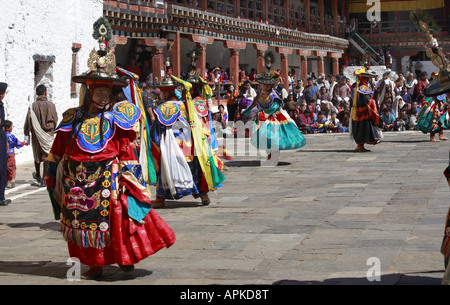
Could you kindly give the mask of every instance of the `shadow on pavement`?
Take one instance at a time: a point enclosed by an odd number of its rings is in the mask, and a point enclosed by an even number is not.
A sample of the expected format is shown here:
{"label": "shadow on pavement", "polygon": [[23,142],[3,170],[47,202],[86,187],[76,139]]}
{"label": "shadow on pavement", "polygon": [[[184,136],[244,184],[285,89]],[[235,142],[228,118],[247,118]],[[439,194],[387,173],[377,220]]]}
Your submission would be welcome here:
{"label": "shadow on pavement", "polygon": [[[165,202],[165,207],[163,208],[162,209],[167,209],[184,208],[188,208],[203,207],[203,206],[200,199],[197,200],[199,201],[186,201],[168,200],[168,198]],[[157,209],[161,209],[162,208],[155,208]]]}
{"label": "shadow on pavement", "polygon": [[[225,163],[226,166],[231,167],[260,167],[261,165],[261,161],[257,160],[259,161],[229,161]],[[281,161],[277,163],[277,166],[284,166],[292,164],[289,162],[283,162]]]}
{"label": "shadow on pavement", "polygon": [[273,283],[273,285],[441,285],[442,278],[433,277],[429,277],[422,275],[425,273],[443,273],[445,270],[438,270],[434,271],[422,272],[418,276],[417,273],[411,274],[406,273],[402,274],[397,273],[391,274],[381,275],[380,281],[370,281],[366,278],[335,278],[327,279],[323,281],[309,281],[287,280],[280,280]]}
{"label": "shadow on pavement", "polygon": [[332,152],[339,153],[355,153],[354,148],[351,149],[343,150],[328,149],[330,150],[325,149],[321,150],[314,150],[302,149],[297,151],[297,152],[306,153],[328,153]]}
{"label": "shadow on pavement", "polygon": [[10,227],[11,228],[22,228],[39,227],[39,229],[44,230],[60,231],[60,224],[59,220],[54,222],[40,223],[0,223],[0,225],[6,225]]}
{"label": "shadow on pavement", "polygon": [[[0,261],[0,273],[7,273],[19,275],[25,275],[49,277],[65,280],[67,278],[68,272],[71,268],[73,264],[67,264],[62,262],[40,261]],[[103,276],[95,281],[102,282],[106,282],[125,281],[148,276],[152,274],[152,271],[141,269],[135,269],[128,273],[123,271],[117,266],[105,266],[103,269]],[[81,266],[81,274],[87,271],[87,267]],[[81,280],[84,281],[94,281],[92,280]],[[69,275],[73,274],[71,270]]]}

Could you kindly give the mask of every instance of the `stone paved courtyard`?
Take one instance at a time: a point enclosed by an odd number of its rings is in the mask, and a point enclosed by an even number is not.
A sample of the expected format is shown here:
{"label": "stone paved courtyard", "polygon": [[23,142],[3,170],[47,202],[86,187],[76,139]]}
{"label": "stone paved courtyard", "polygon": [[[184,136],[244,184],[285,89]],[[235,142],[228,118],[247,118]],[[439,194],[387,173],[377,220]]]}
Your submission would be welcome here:
{"label": "stone paved courtyard", "polygon": [[[442,173],[448,163],[450,142],[431,143],[428,136],[419,132],[403,132],[385,133],[383,141],[366,153],[353,153],[354,145],[347,134],[326,134],[306,135],[307,145],[300,149],[281,152],[279,165],[272,167],[260,167],[257,156],[237,156],[234,161],[226,161],[228,169],[223,187],[210,195],[212,203],[208,206],[201,206],[200,201],[191,197],[176,201],[168,201],[165,208],[157,209],[157,213],[170,225],[177,235],[177,240],[171,248],[165,249],[137,264],[134,272],[126,275],[116,265],[105,267],[105,276],[102,281],[90,281],[89,284],[149,284],[153,285],[230,284],[421,284],[440,285],[444,270],[443,259],[440,249],[445,219],[449,204],[450,189]],[[0,208],[0,284],[74,284],[65,278],[69,268],[67,247],[59,232],[58,222],[53,220],[51,208],[46,190],[33,185],[31,174],[33,167],[31,163],[18,164],[17,189],[8,190],[7,197],[14,200],[9,206]],[[369,282],[366,273],[372,267],[369,258],[374,258],[380,263],[381,281]]]}

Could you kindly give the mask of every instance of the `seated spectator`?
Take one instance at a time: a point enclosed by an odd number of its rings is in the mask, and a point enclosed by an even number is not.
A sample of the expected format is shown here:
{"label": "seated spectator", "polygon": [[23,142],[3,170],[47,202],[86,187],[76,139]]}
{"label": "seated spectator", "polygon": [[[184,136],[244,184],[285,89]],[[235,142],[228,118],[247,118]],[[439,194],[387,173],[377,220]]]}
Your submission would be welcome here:
{"label": "seated spectator", "polygon": [[396,126],[395,130],[398,131],[404,131],[408,129],[409,129],[410,118],[407,114],[407,105],[404,105],[400,110],[398,117],[396,120]]}
{"label": "seated spectator", "polygon": [[284,102],[283,110],[284,108],[289,115],[292,119],[294,116],[294,112],[298,111],[297,104],[293,94],[289,94],[285,103]]}
{"label": "seated spectator", "polygon": [[315,117],[311,118],[311,114],[313,114],[311,110],[311,109],[304,107],[307,109],[302,112],[299,112],[299,114],[296,121],[295,121],[298,127],[302,132],[303,133],[312,133],[311,127],[315,125]]}
{"label": "seated spectator", "polygon": [[412,98],[411,96],[408,92],[408,91],[407,87],[403,86],[405,87],[402,87],[401,96],[404,102],[408,104],[411,104],[412,100]]}
{"label": "seated spectator", "polygon": [[332,111],[331,114],[331,118],[325,123],[326,129],[327,127],[327,132],[334,133],[336,133],[340,131],[340,127],[341,125],[339,119],[337,119],[337,113],[336,111]]}
{"label": "seated spectator", "polygon": [[383,110],[380,117],[382,122],[383,131],[393,131],[395,126],[395,118],[391,111],[388,107],[387,107],[383,109]]}
{"label": "seated spectator", "polygon": [[346,110],[343,110],[342,113],[341,119],[339,119],[341,124],[340,129],[339,127],[340,132],[349,132],[350,115],[350,111]]}
{"label": "seated spectator", "polygon": [[420,110],[417,105],[417,101],[412,101],[411,105],[409,105],[409,110],[408,108],[407,113],[409,117],[409,124],[408,129],[410,130],[414,130],[416,129],[417,121],[417,116]]}
{"label": "seated spectator", "polygon": [[324,112],[320,111],[319,110],[317,117],[317,119],[315,123],[312,127],[311,129],[313,133],[325,133],[327,129],[325,124],[327,121],[327,119]]}

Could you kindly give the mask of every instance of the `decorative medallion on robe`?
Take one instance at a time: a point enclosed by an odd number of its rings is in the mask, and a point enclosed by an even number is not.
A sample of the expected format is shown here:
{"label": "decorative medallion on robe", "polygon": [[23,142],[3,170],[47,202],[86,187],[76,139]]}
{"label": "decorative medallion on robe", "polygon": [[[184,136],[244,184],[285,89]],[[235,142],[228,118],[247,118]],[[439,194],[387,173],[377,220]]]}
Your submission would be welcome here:
{"label": "decorative medallion on robe", "polygon": [[[102,117],[101,113],[97,113],[85,119],[81,125],[77,121],[84,115],[81,107],[69,109],[63,114],[63,118],[60,124],[55,131],[63,131],[70,132],[72,130],[76,121],[75,131],[72,133],[77,136],[76,142],[81,150],[91,153],[95,153],[103,150],[114,135],[116,127],[126,130],[131,130],[141,116],[141,111],[134,104],[124,101],[114,105],[112,111],[104,112],[102,125],[100,122]],[[102,134],[101,136],[100,129],[102,128]]]}
{"label": "decorative medallion on robe", "polygon": [[63,174],[63,188],[62,193],[63,203],[61,209],[61,219],[62,229],[64,236],[67,241],[73,242],[83,247],[104,248],[109,242],[110,218],[111,207],[112,175],[111,171],[112,167],[112,161],[108,160],[96,162],[78,162],[66,157],[64,161]]}

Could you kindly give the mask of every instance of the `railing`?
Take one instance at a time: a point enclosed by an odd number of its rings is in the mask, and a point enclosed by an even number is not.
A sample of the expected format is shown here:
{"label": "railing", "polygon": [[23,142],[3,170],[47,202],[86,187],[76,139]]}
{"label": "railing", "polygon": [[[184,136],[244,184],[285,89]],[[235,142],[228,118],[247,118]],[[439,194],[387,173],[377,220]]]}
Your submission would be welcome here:
{"label": "railing", "polygon": [[[396,37],[413,36],[422,31],[417,29],[412,21],[408,20],[396,20],[392,21],[382,21],[375,24],[368,22],[358,22],[356,26],[356,31],[363,36],[373,37],[380,37],[383,35],[387,35]],[[441,27],[441,32],[448,33],[449,29],[449,20],[445,19],[439,19],[435,22]]]}
{"label": "railing", "polygon": [[[262,14],[262,16],[252,13],[251,15],[243,14],[242,13],[245,9],[241,8],[241,12],[238,12],[236,4],[238,0],[234,0],[234,5],[231,10],[229,4],[225,7],[222,5],[218,5],[213,1],[207,1],[206,11],[219,15],[237,18],[243,20],[255,21],[264,24],[279,26],[284,28],[307,32],[308,33],[326,34],[339,37],[344,37],[345,31],[345,26],[344,21],[337,15],[337,29],[335,29],[335,17],[327,15],[323,16],[324,24],[321,25],[321,15],[312,9],[309,15],[309,29],[307,25],[307,14],[302,8],[290,8],[290,11],[283,15],[287,16],[276,15],[279,17],[274,19],[273,12],[269,9],[267,17]],[[199,2],[198,0],[168,0],[167,3],[179,6],[183,6],[189,8],[200,9]]]}

